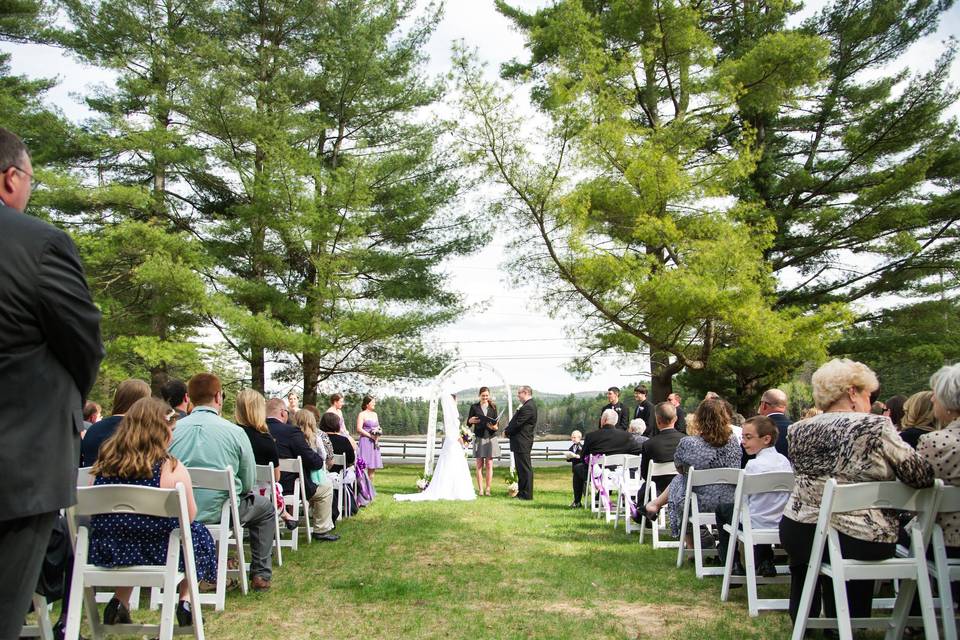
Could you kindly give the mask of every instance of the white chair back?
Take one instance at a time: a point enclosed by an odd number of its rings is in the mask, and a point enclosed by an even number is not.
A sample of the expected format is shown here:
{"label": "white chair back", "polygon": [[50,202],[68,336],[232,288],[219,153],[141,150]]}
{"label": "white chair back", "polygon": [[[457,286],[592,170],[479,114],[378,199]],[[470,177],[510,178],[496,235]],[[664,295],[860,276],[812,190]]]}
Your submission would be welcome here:
{"label": "white chair back", "polygon": [[[106,485],[78,488],[76,505],[68,509],[68,521],[75,536],[75,557],[65,637],[78,638],[81,614],[85,609],[94,637],[102,637],[106,631],[126,635],[156,635],[162,640],[171,640],[174,632],[174,612],[179,599],[178,588],[179,582],[186,578],[193,615],[193,627],[179,631],[192,631],[196,640],[204,639],[202,614],[185,488],[179,482],[174,490],[128,485]],[[159,566],[140,566],[116,568],[103,568],[89,564],[89,531],[87,525],[77,525],[77,518],[101,514],[133,514],[178,519],[179,527],[172,530],[168,539],[166,564]],[[102,625],[93,592],[95,587],[129,587],[134,586],[161,588],[163,595],[160,625]],[[182,574],[178,569],[181,552],[185,569]]]}
{"label": "white chair back", "polygon": [[[692,554],[694,558],[696,577],[700,579],[707,575],[722,575],[723,567],[704,567],[704,558],[708,555],[716,555],[716,549],[704,550],[701,541],[701,531],[703,527],[717,524],[714,512],[702,512],[699,507],[698,497],[694,489],[704,486],[722,484],[735,486],[739,484],[742,468],[718,468],[699,470],[691,466],[687,474],[677,559],[677,568],[681,568],[685,557]],[[693,549],[685,548],[685,540],[688,530],[692,534]]]}
{"label": "white chair back", "polygon": [[[642,504],[638,505],[638,509],[643,510],[646,504],[653,500],[657,496],[656,486],[653,477],[676,476],[678,473],[675,463],[671,461],[659,463],[651,461],[648,466],[648,470],[644,485]],[[670,540],[662,540],[661,537],[665,536],[669,530],[666,519],[666,509],[661,509],[655,522],[649,523],[645,518],[641,521],[639,543],[643,544],[645,529],[649,526],[651,531],[653,549],[668,548],[675,548],[679,546],[679,542]]]}
{"label": "white chair back", "polygon": [[[811,550],[810,560],[792,636],[794,640],[801,640],[808,628],[837,628],[841,640],[852,640],[852,627],[869,627],[894,628],[893,637],[900,637],[906,624],[914,594],[918,592],[927,638],[937,638],[937,630],[926,558],[926,548],[933,530],[933,525],[944,484],[939,478],[932,489],[917,489],[895,481],[875,482],[840,485],[832,478],[826,482]],[[918,515],[909,531],[911,541],[910,556],[877,561],[863,561],[844,559],[838,533],[832,523],[835,514],[876,508],[916,511]],[[891,618],[851,619],[845,583],[850,580],[873,580],[878,579],[900,580],[900,586]],[[836,602],[837,618],[809,619],[809,611],[815,586],[821,575],[833,581]],[[830,565],[823,564],[824,548],[829,548]]]}
{"label": "white chair back", "polygon": [[[295,518],[299,518],[302,513],[304,521],[304,530],[308,544],[312,543],[310,520],[310,509],[309,498],[306,493],[307,489],[306,478],[302,462],[302,458],[299,456],[293,459],[285,458],[279,459],[279,468],[282,473],[296,473],[297,477],[292,494],[284,494],[285,504],[293,505]],[[299,546],[295,543],[290,545],[296,551]],[[298,540],[300,527],[293,539]]]}
{"label": "white chair back", "polygon": [[[773,492],[792,492],[795,480],[794,474],[790,472],[773,472],[760,474],[742,474],[734,497],[734,508],[730,524],[723,525],[729,536],[721,593],[721,601],[726,601],[729,596],[731,584],[745,583],[747,587],[748,609],[750,616],[758,616],[760,610],[783,610],[788,608],[790,600],[782,598],[758,598],[758,584],[766,584],[788,582],[789,578],[785,575],[774,578],[758,577],[754,551],[754,547],[759,544],[780,544],[779,529],[753,529],[748,499],[750,496]],[[732,569],[738,543],[742,543],[744,548],[745,576],[733,576]],[[788,573],[788,566],[778,567],[778,573]]]}

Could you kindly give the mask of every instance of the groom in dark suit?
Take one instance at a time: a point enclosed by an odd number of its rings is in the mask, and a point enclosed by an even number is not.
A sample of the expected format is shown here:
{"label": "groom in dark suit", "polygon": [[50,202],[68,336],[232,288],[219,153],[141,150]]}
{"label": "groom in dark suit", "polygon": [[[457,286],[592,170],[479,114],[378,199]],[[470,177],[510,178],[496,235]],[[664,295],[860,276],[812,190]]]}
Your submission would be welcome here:
{"label": "groom in dark suit", "polygon": [[76,247],[66,232],[24,212],[31,193],[33,170],[28,150],[17,136],[0,127],[0,309],[0,441],[0,463],[4,490],[0,496],[0,638],[18,638],[39,575],[47,544],[61,508],[75,504],[80,435],[83,428],[83,403],[94,382],[104,353],[100,332],[100,312],[92,301]]}
{"label": "groom in dark suit", "polygon": [[536,405],[532,398],[532,391],[531,387],[524,385],[518,388],[517,394],[521,404],[505,429],[504,434],[509,437],[511,451],[514,457],[518,481],[518,499],[527,500],[533,500],[533,474],[531,456],[535,428],[537,421],[537,410]]}

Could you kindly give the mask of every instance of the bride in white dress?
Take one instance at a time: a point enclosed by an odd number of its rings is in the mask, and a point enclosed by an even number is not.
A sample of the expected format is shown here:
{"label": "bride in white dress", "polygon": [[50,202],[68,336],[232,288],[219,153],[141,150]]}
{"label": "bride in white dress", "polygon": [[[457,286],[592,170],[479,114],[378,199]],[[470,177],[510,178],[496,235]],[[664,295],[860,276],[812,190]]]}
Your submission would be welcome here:
{"label": "bride in white dress", "polygon": [[455,401],[451,395],[444,393],[441,398],[441,405],[443,413],[444,435],[443,444],[429,486],[422,492],[414,494],[396,494],[394,499],[402,501],[465,500],[475,500],[476,496],[464,449],[460,442],[460,420]]}

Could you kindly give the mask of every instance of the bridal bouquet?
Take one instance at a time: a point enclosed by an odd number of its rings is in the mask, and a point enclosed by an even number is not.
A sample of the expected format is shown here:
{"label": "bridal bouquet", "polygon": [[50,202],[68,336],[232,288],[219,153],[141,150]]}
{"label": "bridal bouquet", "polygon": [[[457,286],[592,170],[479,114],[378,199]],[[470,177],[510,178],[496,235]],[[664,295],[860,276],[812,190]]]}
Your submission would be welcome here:
{"label": "bridal bouquet", "polygon": [[416,482],[416,486],[419,491],[423,491],[429,486],[432,476],[428,474],[422,474],[418,476]]}
{"label": "bridal bouquet", "polygon": [[464,444],[465,448],[469,447],[473,442],[474,438],[474,433],[470,429],[463,425],[460,425],[460,437]]}

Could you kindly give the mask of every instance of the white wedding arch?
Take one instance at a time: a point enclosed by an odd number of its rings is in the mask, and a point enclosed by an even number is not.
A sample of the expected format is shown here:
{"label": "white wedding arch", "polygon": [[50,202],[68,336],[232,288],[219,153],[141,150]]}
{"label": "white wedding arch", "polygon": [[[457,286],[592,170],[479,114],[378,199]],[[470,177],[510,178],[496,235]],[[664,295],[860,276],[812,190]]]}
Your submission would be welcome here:
{"label": "white wedding arch", "polygon": [[[437,416],[441,394],[445,392],[444,383],[455,374],[471,369],[477,369],[484,370],[496,376],[501,381],[507,401],[507,417],[512,416],[512,395],[510,387],[502,373],[490,364],[480,360],[462,360],[450,364],[439,373],[432,383],[429,392],[430,403],[428,415],[428,422],[424,474],[428,475],[432,473],[436,444]],[[515,468],[512,453],[510,457],[511,470]]]}

